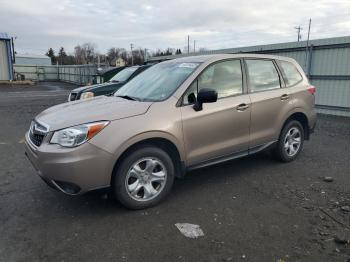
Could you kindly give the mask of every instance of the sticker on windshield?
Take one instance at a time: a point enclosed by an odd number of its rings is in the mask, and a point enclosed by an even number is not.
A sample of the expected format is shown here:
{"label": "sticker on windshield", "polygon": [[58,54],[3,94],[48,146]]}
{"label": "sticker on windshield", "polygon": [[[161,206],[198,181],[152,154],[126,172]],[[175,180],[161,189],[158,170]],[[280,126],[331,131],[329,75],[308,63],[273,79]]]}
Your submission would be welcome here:
{"label": "sticker on windshield", "polygon": [[182,63],[178,65],[178,67],[183,68],[196,68],[198,65],[198,63]]}

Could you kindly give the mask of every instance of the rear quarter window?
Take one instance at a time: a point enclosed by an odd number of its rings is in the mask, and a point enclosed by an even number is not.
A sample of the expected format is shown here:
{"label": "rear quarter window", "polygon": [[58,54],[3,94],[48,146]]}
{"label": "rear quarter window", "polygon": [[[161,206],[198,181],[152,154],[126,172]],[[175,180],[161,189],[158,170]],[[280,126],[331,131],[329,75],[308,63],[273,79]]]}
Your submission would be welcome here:
{"label": "rear quarter window", "polygon": [[285,61],[281,61],[281,59],[278,63],[283,77],[285,81],[286,87],[294,86],[295,85],[302,81],[302,76],[296,67],[292,63]]}
{"label": "rear quarter window", "polygon": [[280,79],[278,73],[274,64],[272,60],[258,59],[246,59],[247,70],[250,86],[250,91],[251,93],[281,88],[280,87]]}

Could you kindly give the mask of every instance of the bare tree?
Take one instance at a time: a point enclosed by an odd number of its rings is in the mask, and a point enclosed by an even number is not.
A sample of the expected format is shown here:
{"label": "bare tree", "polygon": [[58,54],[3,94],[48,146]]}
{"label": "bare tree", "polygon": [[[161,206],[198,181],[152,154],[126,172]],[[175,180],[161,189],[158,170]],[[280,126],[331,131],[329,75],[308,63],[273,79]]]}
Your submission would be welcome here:
{"label": "bare tree", "polygon": [[82,46],[82,47],[85,52],[86,59],[87,63],[93,63],[95,59],[95,47],[96,45],[92,43],[84,43]]}
{"label": "bare tree", "polygon": [[119,58],[121,53],[123,50],[124,49],[118,48],[112,47],[114,48],[110,48],[107,52],[107,58],[110,65],[111,63],[114,59],[115,59]]}
{"label": "bare tree", "polygon": [[127,63],[128,63],[128,55],[127,51],[123,48],[110,48],[107,52],[107,59],[109,64],[111,65],[112,61],[115,59],[121,58],[122,59]]}
{"label": "bare tree", "polygon": [[132,64],[132,55],[133,57],[133,64],[136,65],[141,65],[144,63],[145,55],[144,49],[139,48],[141,49],[136,49],[132,50],[132,53],[125,50],[120,54],[120,57],[126,61],[126,64],[129,66],[133,65]]}
{"label": "bare tree", "polygon": [[129,65],[131,65],[131,61],[129,64],[128,61],[128,54],[126,50],[124,49],[122,49],[119,56],[121,58],[125,61],[127,61],[125,62]]}
{"label": "bare tree", "polygon": [[[120,58],[124,60],[129,67],[132,63],[132,57],[135,65],[142,65],[145,61],[145,50],[141,48],[132,50],[132,53],[123,48],[117,48],[115,47],[109,48],[106,55],[102,54],[98,54],[95,50],[95,44],[91,43],[85,43],[81,45],[77,45],[74,49],[74,53],[75,59],[76,64],[81,64],[98,63],[98,57],[100,58],[99,61],[101,64],[104,62],[109,65],[111,65],[112,60]],[[167,54],[173,54],[173,49],[168,48],[162,55]]]}
{"label": "bare tree", "polygon": [[82,45],[78,45],[74,48],[74,52],[77,65],[78,64],[85,64],[94,63],[96,59],[95,47],[96,45],[92,43],[85,43]]}
{"label": "bare tree", "polygon": [[144,63],[144,50],[142,49],[135,49],[137,50],[133,50],[134,64],[141,65]]}
{"label": "bare tree", "polygon": [[77,45],[76,47],[75,45],[74,52],[75,60],[76,64],[84,64],[86,63],[85,56],[83,48],[79,45]]}

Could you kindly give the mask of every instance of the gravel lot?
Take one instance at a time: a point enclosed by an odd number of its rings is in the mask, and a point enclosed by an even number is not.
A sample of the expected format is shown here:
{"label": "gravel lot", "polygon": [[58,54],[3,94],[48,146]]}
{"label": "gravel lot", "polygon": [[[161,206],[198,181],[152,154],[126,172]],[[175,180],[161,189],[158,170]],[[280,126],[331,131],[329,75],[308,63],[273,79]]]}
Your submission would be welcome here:
{"label": "gravel lot", "polygon": [[[177,180],[169,197],[157,207],[141,211],[128,211],[112,199],[96,193],[78,197],[67,196],[53,190],[41,181],[24,155],[23,138],[32,118],[47,107],[66,101],[68,93],[75,86],[59,83],[42,83],[38,86],[24,87],[12,87],[0,86],[0,114],[2,125],[0,132],[0,261],[280,261],[350,261],[350,245],[342,242],[350,239],[350,119],[324,116],[319,116],[317,128],[311,140],[305,143],[304,151],[295,162],[286,164],[275,162],[267,152],[188,173],[184,179]],[[205,235],[195,239],[186,238],[176,227],[175,223],[190,223],[199,225]],[[332,182],[323,181],[325,176],[331,177]]]}

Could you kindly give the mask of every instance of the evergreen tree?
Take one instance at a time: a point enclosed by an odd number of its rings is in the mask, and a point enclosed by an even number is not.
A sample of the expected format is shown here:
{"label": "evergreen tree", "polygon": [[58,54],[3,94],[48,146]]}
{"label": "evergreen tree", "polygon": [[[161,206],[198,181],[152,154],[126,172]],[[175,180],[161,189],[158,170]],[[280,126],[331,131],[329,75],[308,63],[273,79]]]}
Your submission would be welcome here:
{"label": "evergreen tree", "polygon": [[56,64],[57,59],[56,58],[54,50],[51,48],[49,48],[49,49],[46,53],[45,55],[49,57],[50,57],[51,61],[52,64]]}
{"label": "evergreen tree", "polygon": [[61,47],[58,54],[58,60],[61,65],[64,64],[65,64],[65,62],[67,55],[63,47]]}
{"label": "evergreen tree", "polygon": [[172,55],[172,53],[170,49],[171,48],[168,48],[165,53],[164,55]]}

